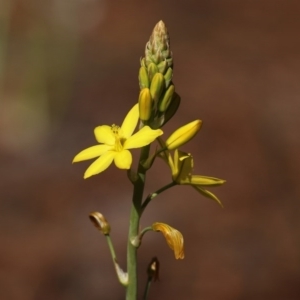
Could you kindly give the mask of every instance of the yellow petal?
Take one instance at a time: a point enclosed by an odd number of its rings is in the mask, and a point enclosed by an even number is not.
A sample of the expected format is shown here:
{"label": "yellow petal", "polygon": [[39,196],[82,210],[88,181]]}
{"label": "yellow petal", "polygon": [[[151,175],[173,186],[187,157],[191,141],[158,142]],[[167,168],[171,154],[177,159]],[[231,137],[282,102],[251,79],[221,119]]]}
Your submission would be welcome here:
{"label": "yellow petal", "polygon": [[191,184],[205,186],[219,186],[225,183],[226,181],[224,180],[212,177],[197,175],[192,175],[190,180]]}
{"label": "yellow petal", "polygon": [[155,130],[152,129],[148,126],[144,126],[143,128],[133,135],[126,140],[124,144],[124,149],[140,148],[149,144],[154,141],[157,137],[163,134],[163,131],[159,129]]}
{"label": "yellow petal", "polygon": [[115,158],[114,156],[114,161],[116,165],[119,169],[130,169],[132,162],[132,156],[129,150],[124,150],[120,152],[117,152]]}
{"label": "yellow petal", "polygon": [[204,196],[209,198],[215,201],[216,202],[223,208],[223,205],[221,201],[211,192],[205,189],[200,186],[192,185],[193,189],[194,188],[200,193]]}
{"label": "yellow petal", "polygon": [[117,153],[113,151],[109,151],[105,153],[102,156],[92,163],[86,171],[84,175],[84,177],[85,179],[89,177],[100,173],[107,169],[112,162],[116,154]]}
{"label": "yellow petal", "polygon": [[162,233],[164,236],[169,246],[174,252],[175,258],[178,259],[183,259],[184,257],[184,240],[182,235],[179,231],[165,223],[164,223],[157,222],[152,224],[152,228],[154,231],[158,231]]}
{"label": "yellow petal", "polygon": [[100,143],[113,146],[115,143],[115,137],[111,129],[111,126],[105,125],[101,125],[103,126],[99,126],[94,129],[94,132],[96,140]]}
{"label": "yellow petal", "polygon": [[112,146],[104,145],[97,145],[88,148],[82,151],[75,156],[73,160],[73,163],[90,159],[100,156],[112,148]]}
{"label": "yellow petal", "polygon": [[[172,174],[174,173],[175,175],[176,170],[175,165],[175,161],[174,164],[170,153],[167,149],[159,154],[160,159],[161,158],[170,166]],[[165,142],[161,139],[163,138],[159,138],[157,139],[159,143],[162,148],[166,148]]]}
{"label": "yellow petal", "polygon": [[139,105],[137,102],[137,104],[133,106],[133,108],[129,111],[124,120],[121,126],[121,128],[123,132],[123,134],[126,139],[130,137],[135,129],[137,125],[139,117]]}

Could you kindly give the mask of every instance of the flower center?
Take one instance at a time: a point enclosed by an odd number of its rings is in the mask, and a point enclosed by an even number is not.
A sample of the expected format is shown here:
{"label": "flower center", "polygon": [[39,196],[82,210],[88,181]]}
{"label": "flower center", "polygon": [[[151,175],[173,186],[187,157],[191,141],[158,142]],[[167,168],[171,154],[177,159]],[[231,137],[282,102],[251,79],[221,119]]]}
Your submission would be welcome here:
{"label": "flower center", "polygon": [[126,139],[124,138],[122,130],[120,127],[114,124],[111,127],[111,129],[115,137],[115,151],[119,152],[123,150],[123,146]]}

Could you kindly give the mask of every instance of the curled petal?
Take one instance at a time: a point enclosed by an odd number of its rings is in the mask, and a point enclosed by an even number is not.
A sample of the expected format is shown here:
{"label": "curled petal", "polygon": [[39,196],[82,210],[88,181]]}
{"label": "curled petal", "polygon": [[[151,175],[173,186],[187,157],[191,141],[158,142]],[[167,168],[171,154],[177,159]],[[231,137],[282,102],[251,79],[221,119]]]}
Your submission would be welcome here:
{"label": "curled petal", "polygon": [[112,162],[116,154],[117,153],[113,151],[109,151],[105,153],[102,156],[92,163],[86,171],[84,175],[84,177],[85,179],[89,177],[100,173],[107,169]]}
{"label": "curled petal", "polygon": [[157,222],[152,224],[152,228],[154,231],[158,231],[162,233],[164,236],[168,245],[174,252],[175,258],[178,259],[183,259],[184,257],[184,240],[182,235],[179,231],[165,223],[164,223]]}
{"label": "curled petal", "polygon": [[148,126],[144,126],[143,128],[133,135],[126,140],[124,144],[124,149],[140,148],[149,144],[154,141],[157,137],[163,134],[163,131],[159,129],[155,130],[152,129]]}
{"label": "curled petal", "polygon": [[221,201],[211,192],[207,190],[200,186],[194,185],[191,186],[194,188],[200,193],[204,196],[213,200],[219,204],[222,208],[224,207]]}
{"label": "curled petal", "polygon": [[114,161],[116,165],[119,169],[130,169],[132,162],[132,156],[129,150],[124,150],[120,152],[116,152],[116,154],[114,158]]}
{"label": "curled petal", "polygon": [[112,148],[111,146],[105,145],[97,145],[88,148],[82,151],[75,156],[72,163],[82,161],[95,158],[96,157],[100,156]]}
{"label": "curled petal", "polygon": [[98,212],[94,212],[90,213],[89,217],[91,221],[97,229],[101,232],[106,235],[109,235],[110,231],[110,225],[102,214]]}
{"label": "curled petal", "polygon": [[133,106],[133,108],[129,111],[124,120],[121,126],[124,136],[126,139],[130,137],[132,134],[137,125],[139,117],[139,105],[137,102],[137,104]]}
{"label": "curled petal", "polygon": [[111,126],[105,125],[101,125],[103,126],[99,126],[94,129],[94,132],[96,140],[100,143],[113,146],[115,143],[115,137],[111,129]]}

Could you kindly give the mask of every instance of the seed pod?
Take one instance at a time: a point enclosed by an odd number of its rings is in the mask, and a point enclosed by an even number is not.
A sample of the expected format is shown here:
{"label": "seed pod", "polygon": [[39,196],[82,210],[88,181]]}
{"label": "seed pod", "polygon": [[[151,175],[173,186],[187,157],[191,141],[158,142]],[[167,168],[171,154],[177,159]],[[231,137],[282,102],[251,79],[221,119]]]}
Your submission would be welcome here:
{"label": "seed pod", "polygon": [[161,112],[165,112],[168,108],[171,102],[175,89],[174,85],[171,85],[167,90],[164,95],[161,101],[160,102],[159,107],[159,111]]}
{"label": "seed pod", "polygon": [[151,82],[150,89],[151,96],[154,101],[157,103],[161,95],[164,90],[165,86],[165,82],[164,77],[161,73],[156,73],[153,78]]}

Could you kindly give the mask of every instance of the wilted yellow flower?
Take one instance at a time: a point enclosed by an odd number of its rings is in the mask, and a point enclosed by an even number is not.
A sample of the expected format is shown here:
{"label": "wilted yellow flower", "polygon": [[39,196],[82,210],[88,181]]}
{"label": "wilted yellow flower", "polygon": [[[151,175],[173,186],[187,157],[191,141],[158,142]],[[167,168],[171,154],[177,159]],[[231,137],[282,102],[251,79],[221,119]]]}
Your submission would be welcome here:
{"label": "wilted yellow flower", "polygon": [[181,185],[190,185],[203,195],[215,201],[222,207],[223,206],[220,200],[212,193],[205,188],[208,187],[212,187],[222,185],[227,181],[217,178],[199,175],[192,175],[194,164],[193,157],[188,153],[176,149],[174,152],[174,159],[172,159],[170,152],[166,151],[160,155],[163,159],[167,162],[171,169],[172,177],[173,181]]}
{"label": "wilted yellow flower", "polygon": [[137,103],[129,112],[122,123],[121,127],[113,124],[112,126],[105,125],[96,127],[94,131],[95,136],[100,145],[90,147],[82,151],[74,157],[73,162],[77,162],[100,157],[92,163],[86,171],[84,175],[84,179],[100,173],[107,169],[113,161],[118,168],[123,169],[130,169],[132,162],[132,155],[128,149],[140,148],[149,144],[155,140],[159,136],[163,134],[163,131],[159,129],[155,130],[151,129],[149,126],[145,126],[136,133],[134,135],[133,133],[137,125],[139,118],[139,108]]}
{"label": "wilted yellow flower", "polygon": [[100,231],[105,235],[109,234],[110,232],[110,226],[106,219],[105,218],[101,213],[97,212],[92,212],[94,213],[90,213],[89,217],[92,222],[99,231]]}
{"label": "wilted yellow flower", "polygon": [[172,227],[164,223],[157,222],[152,224],[152,228],[154,231],[158,231],[162,233],[164,236],[169,246],[174,252],[175,258],[178,259],[183,259],[184,257],[184,240],[182,235],[179,231]]}

